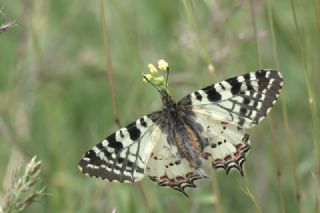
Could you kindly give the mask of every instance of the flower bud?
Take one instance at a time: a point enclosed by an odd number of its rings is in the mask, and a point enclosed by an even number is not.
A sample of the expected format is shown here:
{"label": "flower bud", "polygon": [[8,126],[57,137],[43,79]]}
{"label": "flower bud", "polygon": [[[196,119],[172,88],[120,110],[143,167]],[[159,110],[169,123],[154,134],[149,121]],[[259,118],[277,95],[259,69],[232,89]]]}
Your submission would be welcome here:
{"label": "flower bud", "polygon": [[148,64],[149,72],[150,70],[151,75],[157,75],[158,74],[158,70],[157,69],[153,64]]}
{"label": "flower bud", "polygon": [[144,74],[143,77],[144,75],[143,82],[147,83],[147,82],[152,80],[153,78],[154,77],[150,74]]}
{"label": "flower bud", "polygon": [[164,60],[162,59],[158,61],[158,66],[161,71],[168,71],[169,68],[168,63]]}
{"label": "flower bud", "polygon": [[160,76],[155,78],[154,77],[153,82],[156,84],[154,85],[160,86],[166,84],[164,83],[165,81],[163,76]]}

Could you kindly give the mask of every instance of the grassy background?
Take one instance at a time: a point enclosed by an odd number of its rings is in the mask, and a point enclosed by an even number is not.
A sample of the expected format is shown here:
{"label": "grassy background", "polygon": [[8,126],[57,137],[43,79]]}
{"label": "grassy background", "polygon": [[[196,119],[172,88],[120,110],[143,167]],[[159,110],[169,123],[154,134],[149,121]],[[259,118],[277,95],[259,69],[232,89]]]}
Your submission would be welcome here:
{"label": "grassy background", "polygon": [[[254,1],[230,1],[216,0],[195,1],[143,0],[128,1],[104,0],[105,13],[101,14],[99,1],[70,0],[40,1],[27,0],[23,1],[7,0],[0,2],[0,25],[9,22],[17,23],[7,31],[0,34],[0,178],[2,199],[10,182],[11,172],[35,155],[43,161],[42,178],[48,195],[29,207],[24,212],[110,212],[114,209],[121,212],[173,212],[319,212],[320,126],[319,122],[320,64],[320,2],[316,0]],[[146,71],[146,65],[162,57],[168,61],[172,72],[170,84],[178,97],[223,79],[262,68],[275,68],[282,72],[285,82],[281,97],[269,117],[257,127],[250,131],[252,148],[247,160],[245,179],[235,172],[228,175],[220,171],[212,181],[203,181],[196,190],[189,190],[190,200],[177,192],[155,186],[146,178],[141,185],[108,183],[86,177],[78,171],[77,164],[83,153],[117,128],[115,123],[107,74],[106,52],[110,51],[113,68],[113,79],[120,120],[123,125],[161,106],[159,95],[150,87],[142,83],[141,72]],[[102,35],[107,30],[109,48],[104,47]],[[106,26],[103,30],[100,26],[101,15],[105,16]],[[143,199],[142,190],[148,199]]]}

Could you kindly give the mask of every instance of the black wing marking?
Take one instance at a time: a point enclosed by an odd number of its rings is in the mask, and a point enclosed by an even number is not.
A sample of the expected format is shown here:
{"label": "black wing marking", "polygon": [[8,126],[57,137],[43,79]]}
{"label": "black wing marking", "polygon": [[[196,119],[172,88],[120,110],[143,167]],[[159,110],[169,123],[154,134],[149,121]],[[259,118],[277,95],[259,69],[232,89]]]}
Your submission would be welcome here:
{"label": "black wing marking", "polygon": [[155,146],[146,168],[146,174],[149,175],[150,179],[158,184],[158,186],[169,187],[178,191],[188,196],[185,191],[185,188],[189,187],[196,188],[194,181],[200,179],[207,178],[206,173],[201,169],[195,169],[191,167],[189,162],[185,158],[181,158],[178,152],[177,147],[168,143],[166,134],[162,133],[159,135],[158,142]]}
{"label": "black wing marking", "polygon": [[154,139],[158,133],[157,129],[159,129],[155,123],[160,113],[156,112],[145,116],[130,124],[125,127],[120,129],[112,134],[88,151],[85,154],[79,163],[79,169],[86,175],[108,180],[108,181],[127,182],[133,182],[141,180],[144,176],[146,165],[154,146],[158,142]]}
{"label": "black wing marking", "polygon": [[238,170],[242,176],[244,175],[243,166],[246,159],[246,155],[250,149],[249,135],[245,133],[244,129],[237,125],[230,123],[226,122],[222,122],[215,120],[210,116],[201,114],[196,114],[197,118],[196,116],[193,121],[202,126],[201,134],[204,140],[205,144],[203,152],[203,157],[212,167],[217,168],[221,168],[225,170],[227,175],[231,169],[234,168]]}
{"label": "black wing marking", "polygon": [[240,76],[234,77],[218,83],[209,86],[192,93],[182,99],[179,103],[183,108],[192,110],[196,115],[197,113],[211,116],[216,120],[226,122],[230,122],[248,128],[257,124],[267,115],[275,103],[277,99],[283,83],[283,80],[280,72],[273,70],[259,70],[259,71],[248,73]]}

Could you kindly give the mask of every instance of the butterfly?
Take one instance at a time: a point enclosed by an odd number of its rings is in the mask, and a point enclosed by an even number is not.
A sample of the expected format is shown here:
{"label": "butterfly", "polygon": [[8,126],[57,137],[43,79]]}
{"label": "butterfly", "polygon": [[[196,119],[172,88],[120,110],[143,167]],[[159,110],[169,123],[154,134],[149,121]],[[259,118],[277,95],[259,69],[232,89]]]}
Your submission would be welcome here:
{"label": "butterfly", "polygon": [[211,167],[224,169],[228,173],[233,168],[239,171],[244,176],[243,165],[246,160],[246,154],[250,149],[249,136],[245,130],[258,124],[269,112],[275,103],[282,87],[283,81],[281,73],[275,70],[265,69],[230,78],[196,91],[184,97],[179,101],[175,102],[166,87],[158,87],[154,85],[160,94],[162,101],[162,109],[146,115],[113,133],[85,153],[79,164],[80,169],[85,175],[115,182],[137,182],[147,176],[159,186],[167,186],[179,191],[186,195],[185,188],[190,187],[196,187],[195,180],[208,178],[207,169]]}

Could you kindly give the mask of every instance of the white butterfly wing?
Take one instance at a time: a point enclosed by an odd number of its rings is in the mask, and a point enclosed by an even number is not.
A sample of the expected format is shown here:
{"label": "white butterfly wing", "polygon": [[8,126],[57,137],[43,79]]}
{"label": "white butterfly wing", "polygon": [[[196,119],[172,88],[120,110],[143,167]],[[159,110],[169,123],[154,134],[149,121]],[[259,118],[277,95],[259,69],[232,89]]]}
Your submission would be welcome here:
{"label": "white butterfly wing", "polygon": [[197,114],[195,121],[201,125],[203,129],[201,134],[205,141],[205,146],[203,152],[203,158],[210,164],[215,168],[223,168],[228,174],[231,168],[235,168],[239,171],[241,175],[244,175],[243,168],[243,164],[246,160],[245,156],[250,149],[249,135],[245,133],[244,129],[237,125],[230,123],[226,123],[215,120],[211,117],[206,115],[201,114]]}
{"label": "white butterfly wing", "polygon": [[160,186],[167,186],[179,191],[188,196],[185,192],[185,187],[196,187],[194,181],[200,179],[207,177],[206,173],[201,169],[195,169],[191,167],[189,162],[185,158],[181,158],[179,154],[176,146],[168,144],[167,135],[160,131],[158,135],[157,142],[151,154],[151,156],[147,165],[146,170],[147,175],[149,175],[150,179],[155,182]]}
{"label": "white butterfly wing", "polygon": [[151,180],[157,182],[159,186],[167,186],[177,190],[187,195],[184,190],[187,187],[196,187],[193,181],[206,177],[205,172],[200,169],[194,169],[190,167],[189,162],[185,159],[181,159],[176,146],[168,144],[167,136],[159,127],[156,122],[158,115],[153,114],[141,118],[124,128],[120,129],[114,133],[85,153],[79,163],[79,167],[82,172],[89,176],[117,182],[135,182],[141,180],[145,175],[149,176]]}
{"label": "white butterfly wing", "polygon": [[243,170],[242,166],[246,159],[245,155],[250,148],[249,141],[249,136],[245,133],[244,129],[254,126],[260,122],[269,112],[277,99],[282,86],[283,80],[280,72],[272,70],[259,70],[259,71],[248,73],[244,75],[235,77],[212,85],[192,93],[181,100],[179,103],[185,111],[189,112],[194,122],[202,127],[201,135],[206,141],[204,151],[204,158],[210,162],[214,168],[224,168],[228,174],[230,168],[237,168],[243,176]]}
{"label": "white butterfly wing", "polygon": [[152,113],[141,118],[125,127],[120,129],[109,136],[104,140],[85,153],[79,163],[79,169],[85,174],[89,176],[109,180],[107,181],[128,182],[135,182],[141,180],[145,174],[145,168],[153,148],[157,142],[156,140],[159,128],[154,122],[158,115],[157,113]]}
{"label": "white butterfly wing", "polygon": [[249,128],[259,123],[270,111],[277,99],[282,86],[283,80],[280,72],[272,70],[259,70],[259,71],[248,73],[247,74],[228,79],[224,81],[214,84],[192,93],[181,100],[179,104],[183,105],[185,109],[191,109],[196,114],[202,114],[211,116],[214,120],[233,123],[241,126],[244,128]]}

